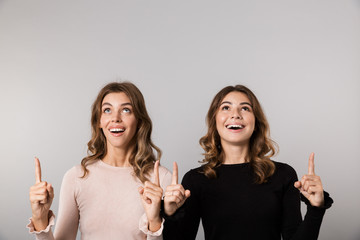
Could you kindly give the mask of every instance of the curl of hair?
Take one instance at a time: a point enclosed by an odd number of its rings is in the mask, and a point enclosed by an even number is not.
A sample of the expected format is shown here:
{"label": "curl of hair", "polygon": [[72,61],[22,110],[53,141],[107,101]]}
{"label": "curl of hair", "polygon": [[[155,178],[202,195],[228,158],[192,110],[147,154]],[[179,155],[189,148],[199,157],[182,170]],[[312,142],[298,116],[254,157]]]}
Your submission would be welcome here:
{"label": "curl of hair", "polygon": [[[143,95],[135,85],[129,82],[112,82],[102,88],[92,106],[91,123],[92,135],[90,140],[87,145],[88,147],[88,156],[82,159],[81,163],[84,173],[82,177],[83,178],[90,172],[86,167],[105,157],[107,153],[107,145],[105,136],[100,126],[100,120],[102,112],[101,110],[104,97],[110,93],[116,93],[123,92],[129,97],[136,118],[138,122],[137,130],[131,144],[135,145],[134,146],[130,155],[129,162],[133,169],[134,175],[142,182],[148,180],[149,173],[153,168],[155,160],[160,160],[162,154],[160,149],[151,141],[152,126],[152,122],[147,112]],[[155,157],[154,151],[157,153]]]}
{"label": "curl of hair", "polygon": [[249,162],[255,177],[255,183],[260,184],[266,182],[268,178],[274,174],[275,170],[275,164],[269,159],[277,153],[278,145],[270,139],[270,130],[268,122],[258,100],[252,91],[243,85],[237,85],[235,86],[228,86],[224,88],[214,97],[207,114],[206,120],[208,128],[207,134],[198,141],[204,150],[204,159],[199,162],[203,163],[202,168],[202,172],[209,178],[216,178],[216,168],[222,164],[224,160],[224,153],[221,147],[220,137],[216,128],[216,116],[222,101],[228,93],[236,91],[243,93],[247,96],[251,103],[255,119],[255,128],[249,142],[249,152],[246,161]]}

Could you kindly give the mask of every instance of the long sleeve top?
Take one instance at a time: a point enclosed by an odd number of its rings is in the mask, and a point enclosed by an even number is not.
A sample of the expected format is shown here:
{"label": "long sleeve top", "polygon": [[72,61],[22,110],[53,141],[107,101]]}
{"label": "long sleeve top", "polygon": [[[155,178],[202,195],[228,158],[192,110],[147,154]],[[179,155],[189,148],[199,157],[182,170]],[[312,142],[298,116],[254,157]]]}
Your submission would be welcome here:
{"label": "long sleeve top", "polygon": [[[49,225],[45,230],[38,232],[34,232],[34,228],[30,220],[28,227],[31,233],[34,233],[37,239],[50,240],[54,239],[58,240],[62,239],[67,240],[75,239],[79,227],[82,240],[115,239],[134,239],[138,240],[151,239],[162,239],[162,227],[157,232],[153,233],[148,230],[147,220],[140,196],[138,192],[138,187],[144,185],[134,176],[132,167],[113,167],[100,160],[88,166],[89,174],[84,178],[79,178],[83,175],[83,171],[80,165],[74,167],[67,171],[63,179],[60,192],[59,207],[54,235],[51,230],[51,226],[54,225],[54,216],[50,218]],[[171,172],[165,168],[160,166],[159,170],[160,184],[164,190],[171,182]],[[154,179],[151,172],[150,180]]]}
{"label": "long sleeve top", "polygon": [[294,186],[297,176],[295,170],[287,164],[274,162],[276,167],[275,173],[270,177],[266,183],[260,184],[254,183],[254,174],[249,163],[226,165],[222,165],[216,169],[217,178],[211,180],[198,171],[202,168],[194,169],[185,174],[182,183],[185,189],[191,190],[191,195],[180,209],[165,221],[164,239],[195,239],[198,229],[200,218],[203,225],[206,240],[212,240],[219,239],[223,240],[230,239],[252,240],[261,239],[277,240],[300,239],[308,240],[317,239],[325,209],[330,207],[333,201],[325,192],[325,206],[321,208],[311,206],[307,200],[303,199],[307,204],[307,212],[303,221],[300,206],[300,193]]}

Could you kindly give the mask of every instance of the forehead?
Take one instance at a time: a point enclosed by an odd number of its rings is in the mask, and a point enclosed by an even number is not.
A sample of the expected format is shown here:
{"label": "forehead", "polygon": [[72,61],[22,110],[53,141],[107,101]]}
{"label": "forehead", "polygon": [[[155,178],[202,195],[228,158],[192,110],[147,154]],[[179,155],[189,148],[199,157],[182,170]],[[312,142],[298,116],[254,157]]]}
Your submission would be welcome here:
{"label": "forehead", "polygon": [[237,91],[233,91],[233,92],[228,93],[223,99],[221,102],[227,101],[233,103],[238,103],[247,102],[251,104],[251,103],[249,99],[246,94]]}
{"label": "forehead", "polygon": [[106,102],[107,103],[116,104],[129,103],[131,102],[128,96],[123,92],[114,92],[106,95],[103,99],[102,104]]}

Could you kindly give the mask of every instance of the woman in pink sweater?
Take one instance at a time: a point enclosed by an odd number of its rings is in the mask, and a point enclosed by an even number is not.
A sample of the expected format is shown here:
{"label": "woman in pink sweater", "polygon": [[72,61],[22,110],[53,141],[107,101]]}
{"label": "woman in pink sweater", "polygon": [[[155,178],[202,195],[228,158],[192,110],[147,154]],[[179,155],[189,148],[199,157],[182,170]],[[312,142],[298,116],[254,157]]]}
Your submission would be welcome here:
{"label": "woman in pink sweater", "polygon": [[171,174],[166,168],[159,166],[161,151],[151,140],[152,123],[146,109],[144,99],[140,91],[134,84],[127,82],[121,83],[111,83],[105,86],[99,93],[92,107],[91,123],[92,129],[92,136],[88,144],[89,155],[82,160],[81,164],[68,170],[63,179],[60,194],[58,215],[54,234],[51,230],[56,218],[50,209],[54,196],[53,185],[41,180],[41,171],[39,159],[35,159],[36,173],[36,183],[30,189],[30,199],[32,211],[32,217],[28,226],[31,233],[35,234],[37,239],[75,239],[79,227],[82,239],[162,239],[163,220],[160,216],[160,207],[163,190],[171,181]]}

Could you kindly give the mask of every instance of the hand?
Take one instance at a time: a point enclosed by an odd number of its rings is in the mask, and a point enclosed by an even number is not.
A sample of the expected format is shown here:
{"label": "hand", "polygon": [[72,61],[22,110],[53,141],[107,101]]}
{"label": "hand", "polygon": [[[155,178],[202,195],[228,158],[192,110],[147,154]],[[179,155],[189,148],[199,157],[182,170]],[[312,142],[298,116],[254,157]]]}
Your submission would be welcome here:
{"label": "hand", "polygon": [[314,206],[319,207],[324,205],[324,195],[322,183],[320,177],[315,175],[314,162],[314,153],[311,153],[310,158],[309,156],[308,174],[303,176],[301,180],[294,183],[294,185],[309,201],[312,206]]}
{"label": "hand", "polygon": [[183,205],[188,197],[190,197],[190,190],[185,190],[181,184],[178,184],[178,167],[176,162],[174,162],[173,165],[172,183],[166,189],[164,200],[164,206],[165,214],[169,216],[173,215],[176,211],[179,208]]}
{"label": "hand", "polygon": [[149,224],[149,231],[155,232],[160,229],[162,221],[160,215],[161,199],[163,194],[163,190],[160,186],[159,173],[159,161],[156,161],[154,167],[154,182],[147,181],[144,183],[144,187],[139,187],[139,192],[141,196],[142,201]]}
{"label": "hand", "polygon": [[35,158],[35,177],[36,181],[35,185],[31,186],[29,195],[32,211],[32,221],[36,230],[39,231],[44,229],[47,227],[50,208],[54,197],[54,191],[52,185],[41,181],[41,168],[40,163],[38,158]]}

